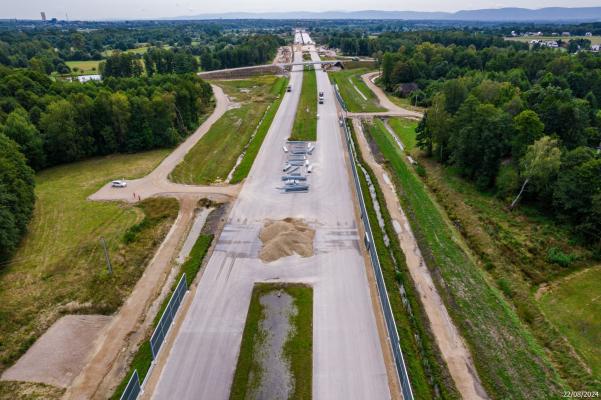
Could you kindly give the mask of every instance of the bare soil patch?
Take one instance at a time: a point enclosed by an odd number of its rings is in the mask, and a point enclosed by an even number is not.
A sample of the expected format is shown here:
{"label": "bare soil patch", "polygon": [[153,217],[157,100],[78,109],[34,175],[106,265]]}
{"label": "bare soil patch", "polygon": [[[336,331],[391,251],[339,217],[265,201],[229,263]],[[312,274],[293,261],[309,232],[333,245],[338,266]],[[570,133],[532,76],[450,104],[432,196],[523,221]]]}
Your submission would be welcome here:
{"label": "bare soil patch", "polygon": [[37,382],[64,388],[69,386],[85,365],[94,347],[93,343],[112,317],[99,315],[66,315],[53,324],[17,362],[2,375],[2,380],[14,381]]}
{"label": "bare soil patch", "polygon": [[264,262],[271,262],[280,258],[297,254],[303,257],[310,257],[314,255],[313,240],[316,232],[302,220],[291,218],[286,218],[282,220],[272,221],[267,221],[260,233],[259,236],[263,244],[260,254],[260,259]]}

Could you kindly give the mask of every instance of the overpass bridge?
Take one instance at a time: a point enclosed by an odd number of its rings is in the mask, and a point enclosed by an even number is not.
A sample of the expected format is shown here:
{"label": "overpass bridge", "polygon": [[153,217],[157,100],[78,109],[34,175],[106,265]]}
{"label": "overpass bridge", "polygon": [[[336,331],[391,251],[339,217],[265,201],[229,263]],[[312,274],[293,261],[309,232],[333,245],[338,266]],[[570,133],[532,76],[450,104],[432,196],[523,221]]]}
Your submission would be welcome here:
{"label": "overpass bridge", "polygon": [[294,66],[309,65],[335,66],[344,69],[344,63],[340,60],[332,60],[328,61],[301,61],[289,63],[279,63],[242,67],[208,71],[198,73],[198,76],[204,79],[233,79],[266,74],[287,74]]}

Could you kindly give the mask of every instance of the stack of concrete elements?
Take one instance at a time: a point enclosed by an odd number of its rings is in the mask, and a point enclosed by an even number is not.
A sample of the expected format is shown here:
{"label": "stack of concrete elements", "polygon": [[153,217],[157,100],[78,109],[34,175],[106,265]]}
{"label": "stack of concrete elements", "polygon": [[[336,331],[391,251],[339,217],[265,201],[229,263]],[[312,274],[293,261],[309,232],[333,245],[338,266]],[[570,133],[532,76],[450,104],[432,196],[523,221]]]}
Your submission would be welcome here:
{"label": "stack of concrete elements", "polygon": [[283,193],[289,193],[308,192],[309,188],[307,181],[307,174],[312,173],[313,166],[310,164],[309,158],[315,148],[314,142],[296,141],[287,141],[282,150],[287,154],[287,158],[284,164],[283,169],[282,181],[284,182],[284,186],[280,188]]}

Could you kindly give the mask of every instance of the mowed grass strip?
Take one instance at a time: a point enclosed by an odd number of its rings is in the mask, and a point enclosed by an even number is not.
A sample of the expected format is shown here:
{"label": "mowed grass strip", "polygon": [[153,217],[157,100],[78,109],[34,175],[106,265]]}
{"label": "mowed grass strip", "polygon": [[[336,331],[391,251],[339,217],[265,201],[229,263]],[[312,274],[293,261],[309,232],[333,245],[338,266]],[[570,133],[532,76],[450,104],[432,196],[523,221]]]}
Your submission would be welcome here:
{"label": "mowed grass strip", "polygon": [[390,118],[387,122],[394,132],[404,145],[406,151],[409,152],[415,147],[416,141],[415,129],[417,126],[417,122],[411,120],[400,118]]}
{"label": "mowed grass strip", "polygon": [[538,398],[558,397],[565,385],[532,335],[523,325],[514,311],[499,292],[489,284],[484,274],[464,250],[459,236],[450,225],[422,183],[405,161],[405,156],[378,119],[374,124],[365,123],[365,131],[373,138],[392,173],[392,178],[423,255],[449,311],[467,343],[473,357],[479,375],[489,395],[494,398],[530,398],[534,392]]}
{"label": "mowed grass strip", "polygon": [[266,311],[260,300],[262,296],[271,292],[282,290],[292,297],[297,313],[290,316],[291,331],[284,344],[283,355],[289,363],[293,389],[290,400],[310,400],[312,396],[312,340],[313,331],[312,327],[313,317],[313,288],[300,284],[256,283],[252,293],[236,369],[230,393],[230,400],[245,400],[261,385],[262,371],[259,359],[261,346],[266,337],[266,333],[261,328],[261,323],[266,317]]}
{"label": "mowed grass strip", "polygon": [[[236,164],[238,158],[250,141],[269,105],[275,101],[283,84],[284,79],[273,76],[264,76],[250,79],[231,81],[219,81],[215,83],[222,87],[228,96],[241,106],[228,111],[218,120],[190,151],[173,171],[169,177],[175,182],[189,184],[208,184],[224,182]],[[242,170],[237,178],[245,176]],[[251,160],[246,161],[252,165]]]}
{"label": "mowed grass strip", "polygon": [[97,60],[90,60],[86,61],[65,61],[66,65],[70,68],[72,72],[78,75],[99,74],[99,65],[101,61]]}
{"label": "mowed grass strip", "polygon": [[245,151],[241,161],[236,168],[229,183],[235,184],[240,182],[247,177],[265,138],[282,101],[287,85],[289,79],[279,79],[272,88],[272,92],[277,93],[278,97],[269,107],[265,113],[255,134]]}
{"label": "mowed grass strip", "polygon": [[349,112],[374,112],[387,111],[380,106],[376,96],[367,86],[360,76],[370,71],[364,68],[359,69],[347,69],[328,73],[332,82],[338,85],[339,91],[346,105]]}
{"label": "mowed grass strip", "polygon": [[317,108],[318,96],[315,70],[312,68],[303,70],[303,75],[301,93],[299,103],[296,112],[290,140],[294,140],[315,141],[317,133]]}
{"label": "mowed grass strip", "polygon": [[[34,213],[28,232],[12,260],[0,268],[0,372],[14,362],[57,319],[64,313],[96,313],[109,314],[117,310],[143,272],[145,264],[149,260],[167,232],[178,211],[178,203],[172,199],[149,199],[136,206],[115,202],[91,202],[86,198],[111,179],[140,177],[151,171],[167,155],[168,149],[129,155],[114,155],[47,169],[37,174],[35,191],[37,199]],[[100,236],[106,239],[113,267],[113,275],[108,274],[100,241]],[[130,230],[130,241],[126,244],[125,235]]]}
{"label": "mowed grass strip", "polygon": [[597,266],[576,273],[558,281],[538,300],[546,316],[569,340],[576,350],[586,361],[592,370],[594,376],[601,377],[601,266]]}
{"label": "mowed grass strip", "polygon": [[186,281],[189,288],[197,275],[203,263],[205,257],[211,245],[214,236],[211,234],[201,234],[196,241],[187,259],[182,265],[169,294],[163,301],[153,321],[151,328],[147,333],[147,337],[141,344],[133,358],[128,372],[117,387],[110,399],[116,400],[120,398],[134,371],[137,370],[140,381],[143,381],[148,373],[152,362],[152,351],[150,345],[150,338],[170,300],[173,293],[183,274],[186,273]]}

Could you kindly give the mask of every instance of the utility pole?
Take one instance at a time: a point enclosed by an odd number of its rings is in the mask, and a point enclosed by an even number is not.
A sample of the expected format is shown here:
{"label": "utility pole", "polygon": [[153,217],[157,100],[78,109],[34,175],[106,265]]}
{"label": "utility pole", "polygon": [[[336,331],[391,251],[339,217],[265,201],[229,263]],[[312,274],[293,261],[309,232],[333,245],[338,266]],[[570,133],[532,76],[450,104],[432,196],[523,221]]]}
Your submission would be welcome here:
{"label": "utility pole", "polygon": [[112,274],[112,266],[110,261],[108,249],[104,238],[100,236],[100,240],[103,246],[107,267],[109,274]]}

